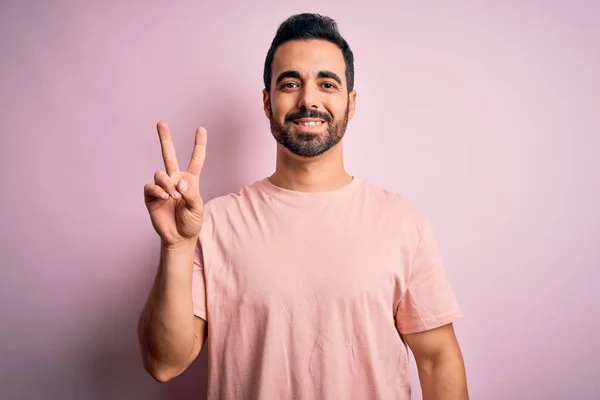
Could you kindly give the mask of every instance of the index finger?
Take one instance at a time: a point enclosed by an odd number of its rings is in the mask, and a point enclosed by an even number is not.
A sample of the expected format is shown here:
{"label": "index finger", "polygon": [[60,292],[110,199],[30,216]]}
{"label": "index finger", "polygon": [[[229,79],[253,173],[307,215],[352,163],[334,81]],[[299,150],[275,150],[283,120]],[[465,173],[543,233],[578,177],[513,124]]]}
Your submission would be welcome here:
{"label": "index finger", "polygon": [[162,155],[166,171],[168,175],[172,174],[179,171],[178,163],[177,162],[175,148],[171,136],[169,129],[166,123],[161,121],[157,124],[157,128],[161,146]]}
{"label": "index finger", "polygon": [[205,161],[206,153],[207,136],[207,132],[205,128],[199,127],[196,132],[193,153],[187,169],[190,174],[197,176],[199,176]]}

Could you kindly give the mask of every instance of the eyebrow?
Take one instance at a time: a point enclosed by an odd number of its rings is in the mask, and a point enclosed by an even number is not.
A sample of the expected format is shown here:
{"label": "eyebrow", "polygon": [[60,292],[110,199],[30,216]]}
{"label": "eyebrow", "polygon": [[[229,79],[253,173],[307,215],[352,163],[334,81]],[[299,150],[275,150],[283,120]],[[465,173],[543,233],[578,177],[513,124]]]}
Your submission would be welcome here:
{"label": "eyebrow", "polygon": [[[297,71],[289,70],[283,72],[277,77],[276,84],[279,84],[283,80],[287,78],[301,79],[301,74]],[[325,71],[321,71],[317,74],[317,78],[319,79],[325,78],[329,78],[335,80],[338,84],[342,85],[342,82],[339,76],[335,73],[331,71]]]}
{"label": "eyebrow", "polygon": [[277,77],[276,84],[278,84],[283,80],[287,78],[290,78],[301,79],[301,76],[299,72],[297,71],[289,70],[283,72]]}
{"label": "eyebrow", "polygon": [[342,82],[339,76],[333,72],[329,71],[320,71],[317,76],[317,78],[329,78],[335,80],[338,84],[342,85]]}

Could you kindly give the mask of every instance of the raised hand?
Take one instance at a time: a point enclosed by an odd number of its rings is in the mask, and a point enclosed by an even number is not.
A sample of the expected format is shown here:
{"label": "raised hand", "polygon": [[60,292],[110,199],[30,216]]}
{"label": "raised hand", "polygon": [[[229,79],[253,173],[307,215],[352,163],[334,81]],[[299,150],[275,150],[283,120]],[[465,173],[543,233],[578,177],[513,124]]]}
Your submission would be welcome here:
{"label": "raised hand", "polygon": [[203,202],[199,192],[199,178],[204,162],[206,154],[207,132],[203,127],[196,130],[194,149],[187,170],[180,172],[174,146],[167,123],[159,122],[157,128],[160,140],[165,171],[157,171],[154,176],[154,184],[145,184],[144,189],[145,202],[153,225],[165,245],[170,246],[175,246],[190,239],[195,240],[199,234],[202,226],[203,214]]}

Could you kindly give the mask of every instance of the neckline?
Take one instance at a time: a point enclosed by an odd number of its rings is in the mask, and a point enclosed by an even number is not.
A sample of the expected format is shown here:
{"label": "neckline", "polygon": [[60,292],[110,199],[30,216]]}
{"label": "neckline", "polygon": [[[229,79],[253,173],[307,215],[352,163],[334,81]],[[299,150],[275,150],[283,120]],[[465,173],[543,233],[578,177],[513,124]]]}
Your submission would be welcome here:
{"label": "neckline", "polygon": [[271,182],[268,178],[264,178],[258,182],[260,189],[277,199],[290,203],[297,204],[310,204],[328,202],[333,200],[337,200],[344,196],[350,195],[358,189],[362,183],[362,179],[353,176],[351,181],[344,186],[336,189],[317,192],[304,192],[287,189],[277,186]]}

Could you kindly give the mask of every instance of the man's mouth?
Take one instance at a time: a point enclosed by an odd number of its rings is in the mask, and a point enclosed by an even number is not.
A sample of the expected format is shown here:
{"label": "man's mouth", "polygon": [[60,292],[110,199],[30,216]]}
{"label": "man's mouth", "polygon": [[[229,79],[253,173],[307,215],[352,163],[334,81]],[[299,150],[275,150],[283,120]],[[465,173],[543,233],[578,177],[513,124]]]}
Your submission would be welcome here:
{"label": "man's mouth", "polygon": [[292,122],[296,125],[304,127],[314,127],[322,125],[325,121],[320,119],[308,119],[305,118],[301,119],[295,120]]}

